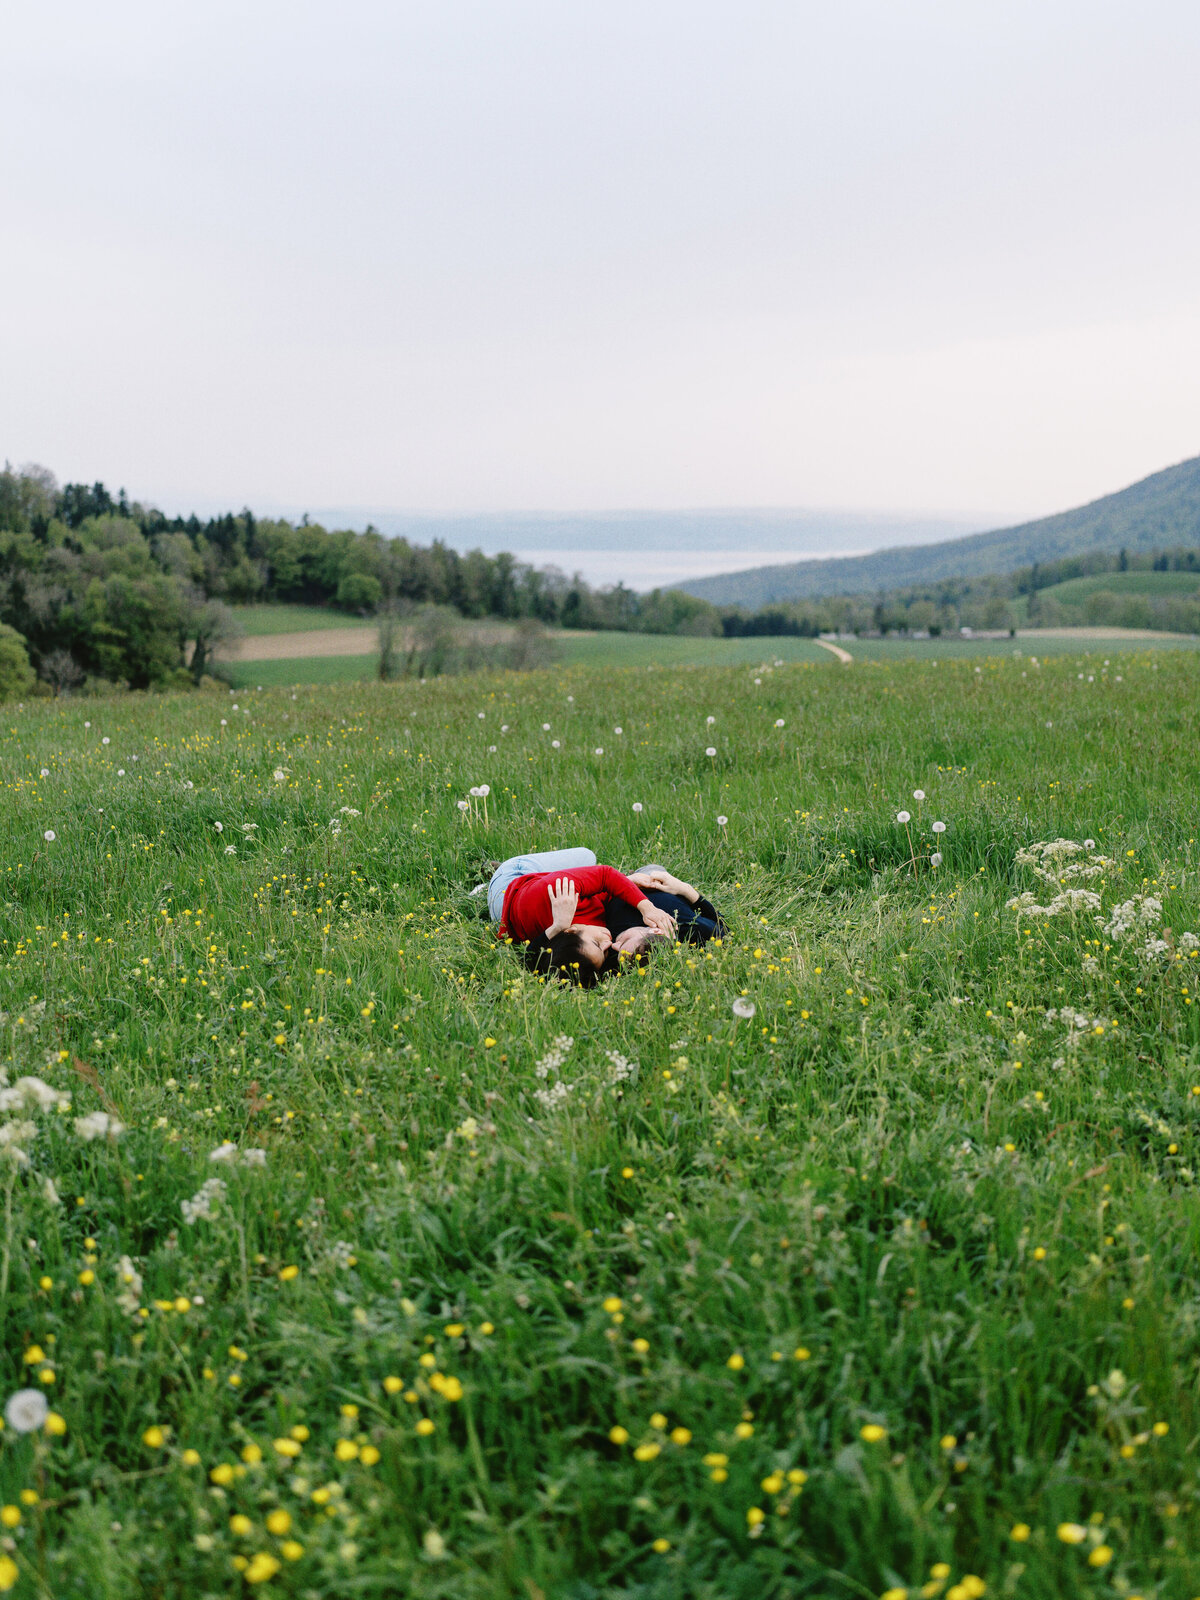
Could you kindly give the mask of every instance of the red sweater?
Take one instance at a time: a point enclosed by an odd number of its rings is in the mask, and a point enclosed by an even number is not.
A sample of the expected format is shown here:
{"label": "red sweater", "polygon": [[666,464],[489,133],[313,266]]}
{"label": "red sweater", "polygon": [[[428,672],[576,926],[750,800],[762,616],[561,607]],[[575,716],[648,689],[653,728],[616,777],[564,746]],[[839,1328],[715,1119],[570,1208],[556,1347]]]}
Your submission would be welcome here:
{"label": "red sweater", "polygon": [[646,897],[645,891],[615,869],[604,864],[558,871],[526,874],[515,879],[506,892],[502,917],[497,929],[497,936],[522,943],[544,933],[552,921],[549,892],[558,879],[567,879],[574,885],[579,897],[572,923],[604,926],[606,903],[613,894],[635,907]]}

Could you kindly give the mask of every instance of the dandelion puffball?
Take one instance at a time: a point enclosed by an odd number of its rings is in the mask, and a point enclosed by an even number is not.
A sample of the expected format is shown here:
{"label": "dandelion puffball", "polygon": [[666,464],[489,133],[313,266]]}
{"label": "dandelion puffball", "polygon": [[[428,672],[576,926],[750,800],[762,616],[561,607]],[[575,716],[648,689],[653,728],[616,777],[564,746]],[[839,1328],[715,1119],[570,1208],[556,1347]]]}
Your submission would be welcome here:
{"label": "dandelion puffball", "polygon": [[613,731],[615,735],[620,736],[623,734],[623,729],[620,725],[614,726]]}
{"label": "dandelion puffball", "polygon": [[461,799],[457,801],[457,808],[462,812],[466,812],[469,808],[469,802],[465,799]]}
{"label": "dandelion puffball", "polygon": [[553,749],[557,749],[561,748],[561,742],[556,739],[551,741],[551,746]]}
{"label": "dandelion puffball", "polygon": [[782,728],[786,725],[784,719],[780,718],[775,720],[775,728]]}
{"label": "dandelion puffball", "polygon": [[485,712],[481,711],[477,713],[478,720],[485,720]]}
{"label": "dandelion puffball", "polygon": [[633,813],[641,813],[643,810],[643,806],[641,802],[634,802],[632,806]]}
{"label": "dandelion puffball", "polygon": [[716,820],[718,825],[722,827],[726,826],[728,822],[727,816],[723,815],[718,815]]}
{"label": "dandelion puffball", "polygon": [[223,823],[220,821],[215,821],[213,825],[215,830],[219,833],[223,833]]}
{"label": "dandelion puffball", "polygon": [[549,731],[551,725],[547,722],[542,724],[543,731]]}
{"label": "dandelion puffball", "polygon": [[478,787],[478,792],[481,797],[486,798],[490,793],[490,786],[487,784],[483,784]]}
{"label": "dandelion puffball", "polygon": [[603,756],[604,752],[603,747],[596,747],[594,752],[596,756]]}
{"label": "dandelion puffball", "polygon": [[274,770],[273,777],[275,782],[280,783],[286,780],[287,774],[284,769],[278,767]]}
{"label": "dandelion puffball", "polygon": [[942,863],[943,858],[941,852],[934,851],[930,857],[930,862],[933,867],[939,867]]}
{"label": "dandelion puffball", "polygon": [[46,829],[43,836],[46,842],[54,842],[56,838],[56,834],[54,830],[50,829]]}
{"label": "dandelion puffball", "polygon": [[717,752],[715,747],[710,746],[705,749],[706,756],[714,758]]}
{"label": "dandelion puffball", "polygon": [[117,769],[117,776],[122,776],[126,775],[126,769],[122,768]]}
{"label": "dandelion puffball", "polygon": [[935,834],[940,835],[946,831],[946,824],[939,820],[932,823],[931,831]]}
{"label": "dandelion puffball", "polygon": [[900,810],[897,814],[897,822],[900,824],[907,824],[911,819],[910,813],[906,810]]}
{"label": "dandelion puffball", "polygon": [[32,1432],[43,1426],[49,1413],[49,1406],[42,1392],[32,1389],[20,1389],[10,1396],[5,1408],[5,1417],[9,1425],[15,1432],[23,1434]]}
{"label": "dandelion puffball", "polygon": [[220,724],[222,727],[227,726],[227,719],[220,719]]}
{"label": "dandelion puffball", "polygon": [[925,800],[926,796],[924,791],[920,789],[913,790],[913,798],[919,802],[923,802]]}
{"label": "dandelion puffball", "polygon": [[706,718],[706,724],[710,726],[714,725],[716,720],[715,716],[709,714]]}
{"label": "dandelion puffball", "polygon": [[110,738],[107,736],[103,736],[101,741],[103,746],[107,746],[110,742]]}
{"label": "dandelion puffball", "polygon": [[40,776],[44,778],[49,776],[49,769],[43,766],[40,770]]}
{"label": "dandelion puffball", "polygon": [[1084,848],[1088,850],[1095,850],[1095,840],[1089,838],[1084,840]]}
{"label": "dandelion puffball", "polygon": [[732,1001],[732,1011],[736,1016],[747,1019],[753,1018],[756,1013],[756,1005],[751,1001],[738,997]]}

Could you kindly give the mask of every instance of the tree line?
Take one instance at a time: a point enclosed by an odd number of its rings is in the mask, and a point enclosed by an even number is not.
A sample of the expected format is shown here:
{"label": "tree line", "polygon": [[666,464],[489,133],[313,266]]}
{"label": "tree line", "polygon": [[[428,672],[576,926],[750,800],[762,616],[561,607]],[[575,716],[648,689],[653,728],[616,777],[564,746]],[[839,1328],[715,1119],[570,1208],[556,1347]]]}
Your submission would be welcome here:
{"label": "tree line", "polygon": [[[622,584],[597,588],[554,567],[535,568],[509,554],[459,553],[438,540],[425,546],[367,531],[331,530],[310,521],[257,518],[249,509],[206,519],[172,517],[96,483],[59,485],[48,469],[6,467],[0,474],[0,693],[26,692],[36,677],[57,693],[99,679],[139,689],[197,684],[213,669],[216,646],[238,632],[237,607],[254,602],[287,602],[322,606],[381,619],[381,660],[396,661],[394,619],[421,610],[424,634],[439,642],[418,651],[420,670],[439,670],[457,656],[445,642],[449,618],[495,618],[520,623],[524,635],[512,662],[527,665],[542,657],[529,640],[533,626],[713,636],[952,633],[963,627],[992,630],[1014,628],[1019,601],[1029,624],[1047,626],[1089,622],[1200,632],[1200,551],[1185,547],[1155,552],[1091,552],[983,578],[951,579],[868,594],[803,599],[751,609],[723,606],[667,588],[640,595]],[[1099,590],[1072,604],[1043,593],[1068,579],[1135,570],[1197,572],[1197,593],[1159,596]]]}
{"label": "tree line", "polygon": [[140,689],[197,683],[212,668],[216,645],[237,632],[237,606],[255,602],[285,602],[324,606],[358,616],[395,615],[416,608],[437,608],[440,615],[536,622],[546,626],[717,635],[723,631],[717,607],[670,589],[640,595],[621,584],[598,589],[553,567],[536,568],[508,554],[460,553],[437,540],[426,547],[376,531],[331,530],[310,521],[258,518],[249,510],[209,518],[175,517],[107,490],[103,483],[63,485],[44,467],[6,468],[0,475],[0,624],[17,633],[36,675],[58,692],[100,678]]}

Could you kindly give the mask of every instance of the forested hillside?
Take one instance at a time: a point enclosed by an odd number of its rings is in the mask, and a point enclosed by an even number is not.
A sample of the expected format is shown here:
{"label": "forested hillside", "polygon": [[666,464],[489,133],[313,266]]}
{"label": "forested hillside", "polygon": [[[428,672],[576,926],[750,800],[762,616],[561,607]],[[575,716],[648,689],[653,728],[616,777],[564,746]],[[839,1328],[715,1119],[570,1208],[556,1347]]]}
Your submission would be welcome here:
{"label": "forested hillside", "polygon": [[1147,552],[1177,546],[1200,546],[1200,460],[1197,456],[1081,507],[1017,526],[934,544],[888,549],[863,556],[782,564],[689,581],[679,586],[686,592],[719,605],[734,605],[753,610],[769,604],[802,597],[862,593],[1003,572],[1092,551]]}
{"label": "forested hillside", "polygon": [[554,568],[536,569],[506,554],[459,553],[438,542],[422,547],[401,538],[257,518],[248,510],[208,519],[172,518],[97,484],[59,486],[46,468],[29,467],[0,473],[0,622],[22,637],[6,639],[5,652],[24,650],[41,680],[58,690],[101,678],[138,688],[198,681],[211,664],[214,647],[238,629],[236,606],[253,601],[302,602],[362,616],[400,615],[421,607],[449,608],[468,619],[488,616],[570,627],[716,635],[722,630],[715,607],[674,590],[639,595],[621,585],[599,590]]}

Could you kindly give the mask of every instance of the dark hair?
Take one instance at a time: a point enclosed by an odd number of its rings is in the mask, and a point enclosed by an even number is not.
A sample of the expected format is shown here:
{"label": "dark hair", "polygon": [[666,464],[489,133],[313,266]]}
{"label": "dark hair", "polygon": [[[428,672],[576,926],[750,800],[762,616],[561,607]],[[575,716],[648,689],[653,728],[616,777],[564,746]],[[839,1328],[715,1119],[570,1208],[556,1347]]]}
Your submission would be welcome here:
{"label": "dark hair", "polygon": [[549,971],[553,975],[586,988],[595,986],[607,972],[609,952],[605,953],[605,960],[598,969],[583,953],[583,946],[580,934],[576,929],[568,929],[556,935],[548,941]]}

